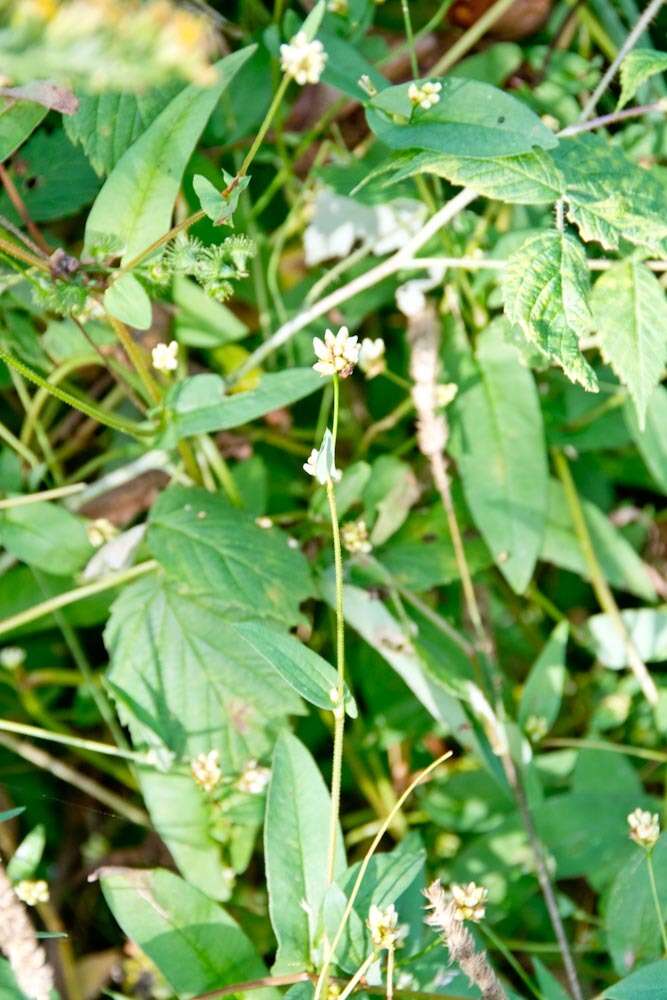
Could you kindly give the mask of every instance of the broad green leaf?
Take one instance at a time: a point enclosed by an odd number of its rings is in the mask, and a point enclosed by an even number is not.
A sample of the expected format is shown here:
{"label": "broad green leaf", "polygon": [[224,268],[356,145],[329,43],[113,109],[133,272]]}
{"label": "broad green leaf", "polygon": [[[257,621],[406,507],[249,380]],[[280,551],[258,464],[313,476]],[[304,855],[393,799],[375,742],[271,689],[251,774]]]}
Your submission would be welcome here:
{"label": "broad green leaf", "polygon": [[[609,951],[616,971],[621,975],[628,973],[639,963],[661,958],[661,941],[651,889],[645,851],[634,844],[634,850],[626,863],[617,874],[609,895],[605,916],[605,926]],[[667,835],[663,834],[652,851],[652,858],[658,897],[663,913],[667,905]]]}
{"label": "broad green leaf", "polygon": [[26,1000],[26,995],[20,990],[9,962],[5,958],[0,958],[0,996],[1,1000]]}
{"label": "broad green leaf", "polygon": [[260,529],[251,516],[229,505],[222,497],[203,490],[172,487],[163,493],[153,507],[149,522],[148,543],[154,555],[174,579],[196,592],[212,595],[240,618],[271,618],[287,627],[300,621],[299,604],[312,595],[312,585],[307,562],[301,552],[289,547],[287,536],[278,529]]}
{"label": "broad green leaf", "polygon": [[[596,555],[604,574],[611,586],[632,593],[648,602],[654,601],[657,596],[643,562],[632,547],[598,507],[589,501],[583,500],[582,505]],[[560,481],[551,479],[549,483],[548,519],[545,537],[540,555],[541,559],[588,578],[589,572],[572,525],[566,498]]]}
{"label": "broad green leaf", "polygon": [[370,539],[374,546],[382,545],[397,531],[407,518],[411,508],[419,496],[419,489],[415,475],[408,464],[391,455],[382,455],[373,463],[371,475],[363,493],[363,499],[367,522],[371,528]]}
{"label": "broad green leaf", "polygon": [[323,45],[328,57],[322,75],[323,82],[339,90],[355,100],[364,102],[367,98],[366,92],[359,86],[359,79],[364,75],[368,76],[373,86],[380,90],[388,86],[388,81],[376,67],[364,57],[358,46],[331,31],[323,30],[318,36]]}
{"label": "broad green leaf", "polygon": [[287,406],[312,393],[322,385],[320,377],[309,368],[300,368],[262,375],[257,387],[244,392],[226,395],[224,379],[211,373],[196,375],[184,380],[172,388],[165,401],[170,412],[171,420],[161,443],[166,447],[172,446],[182,438],[197,434],[229,429],[242,425],[283,406]]}
{"label": "broad green leaf", "polygon": [[182,87],[177,83],[172,85],[137,93],[104,92],[97,94],[79,94],[79,111],[63,119],[66,132],[72,142],[80,143],[95,171],[102,176],[108,174],[115,165]]}
{"label": "broad green leaf", "polygon": [[[161,869],[147,870],[109,867],[100,869],[99,876],[105,900],[124,933],[154,962],[177,996],[184,1000],[202,993],[236,983],[263,977],[268,972],[248,937],[223,908],[172,872]],[[239,992],[240,996],[257,996],[259,1000],[277,1000],[279,992],[271,988],[261,988],[250,993]]]}
{"label": "broad green leaf", "polygon": [[579,349],[579,339],[592,329],[593,322],[588,303],[589,277],[586,259],[580,244],[567,235],[556,231],[547,231],[527,240],[520,249],[510,256],[503,278],[503,293],[506,315],[510,322],[519,326],[527,339],[563,368],[568,377],[590,391],[597,391],[597,378]]}
{"label": "broad green leaf", "polygon": [[[487,197],[510,203],[531,204],[549,204],[557,201],[564,191],[564,180],[549,155],[537,147],[534,151],[514,156],[495,157],[447,156],[432,152],[424,152],[417,154],[400,154],[394,162],[394,170],[388,184],[398,183],[416,174],[429,173],[445,178],[454,184],[468,187]],[[385,163],[377,172],[384,172],[389,168]]]}
{"label": "broad green leaf", "polygon": [[[332,710],[334,703],[330,694],[337,689],[337,672],[328,662],[290,635],[286,635],[258,622],[235,623],[235,630],[256,654],[258,661],[264,661],[288,683],[290,687],[310,703],[326,710]],[[352,717],[356,717],[357,709],[353,698],[346,688],[346,709]]]}
{"label": "broad green leaf", "polygon": [[30,565],[59,576],[71,575],[82,569],[94,551],[88,539],[83,521],[63,507],[51,502],[41,502],[19,506],[0,512],[0,543],[14,556]]}
{"label": "broad green leaf", "polygon": [[638,48],[629,52],[622,61],[620,73],[621,85],[621,92],[616,109],[621,109],[635,96],[642,85],[653,76],[667,71],[667,53],[651,49]]}
{"label": "broad green leaf", "polygon": [[0,163],[5,160],[26,140],[47,114],[48,109],[42,105],[32,101],[19,101],[6,97],[0,97]]}
{"label": "broad green leaf", "polygon": [[108,679],[118,701],[120,714],[126,720],[136,744],[168,748],[179,760],[187,762],[198,753],[218,749],[224,773],[240,773],[248,760],[265,758],[271,746],[271,733],[284,723],[288,714],[302,712],[301,701],[251,641],[225,616],[226,606],[214,597],[188,596],[183,585],[156,576],[143,578],[124,590],[113,606],[104,639],[112,658]]}
{"label": "broad green leaf", "polygon": [[570,1000],[570,996],[556,979],[539,959],[535,957],[533,963],[538,985],[543,995],[543,1000]]}
{"label": "broad green leaf", "polygon": [[[667,608],[643,608],[622,610],[621,615],[626,627],[642,659],[646,662],[661,662],[667,660]],[[621,669],[628,666],[626,647],[613,620],[607,614],[600,614],[589,617],[586,626],[595,655],[605,666],[615,669]]]}
{"label": "broad green leaf", "polygon": [[123,251],[122,263],[126,263],[163,235],[169,228],[174,204],[185,168],[210,115],[222,94],[237,71],[255,50],[255,46],[249,46],[226,57],[217,64],[218,79],[215,85],[205,88],[190,86],[177,95],[119,160],[107,179],[94,204],[86,222],[85,250],[89,251],[101,235],[114,237]]}
{"label": "broad green leaf", "polygon": [[142,330],[148,329],[152,321],[152,309],[150,299],[142,284],[130,272],[113,281],[104,294],[104,304],[109,313],[129,326]]}
{"label": "broad green leaf", "polygon": [[[272,777],[268,793],[265,829],[265,860],[271,922],[279,945],[273,973],[297,971],[310,967],[314,960],[314,949],[321,937],[321,908],[327,885],[328,828],[331,804],[327,788],[315,762],[306,748],[291,734],[284,732],[276,744],[272,768]],[[345,855],[340,828],[336,839],[335,876],[345,870]]]}
{"label": "broad green leaf", "polygon": [[596,135],[581,135],[573,139],[563,139],[551,154],[566,183],[567,218],[576,224],[584,241],[596,240],[609,250],[618,249],[622,239],[647,249],[663,257],[667,252],[667,189],[648,169],[641,168],[628,158],[620,148]]}
{"label": "broad green leaf", "polygon": [[530,108],[505,92],[484,83],[449,76],[440,79],[441,89],[438,102],[427,110],[414,107],[408,96],[409,83],[387,88],[371,99],[366,109],[368,124],[381,141],[393,149],[423,149],[459,156],[507,156],[531,151],[535,145],[549,150],[558,144],[558,140]]}
{"label": "broad green leaf", "polygon": [[662,1000],[667,994],[667,960],[663,959],[654,963],[644,966],[604,992],[603,997],[607,1000]]}
{"label": "broad green leaf", "polygon": [[633,440],[651,475],[662,492],[667,494],[667,436],[664,431],[667,426],[667,388],[659,384],[649,398],[646,411],[645,429],[640,429],[635,407],[627,403],[624,409],[625,420]]}
{"label": "broad green leaf", "polygon": [[548,731],[556,720],[560,707],[566,676],[566,650],[568,634],[568,622],[561,622],[555,628],[531,670],[524,687],[519,708],[518,721],[524,727],[530,717],[543,719]]}
{"label": "broad green leaf", "polygon": [[318,0],[304,21],[301,29],[305,35],[308,41],[312,41],[317,35],[325,15],[327,8],[326,0]]}
{"label": "broad green leaf", "polygon": [[16,849],[6,868],[8,876],[14,883],[24,879],[29,879],[33,877],[42,857],[46,840],[45,828],[42,824],[38,824],[29,832]]}
{"label": "broad green leaf", "polygon": [[182,343],[192,347],[213,348],[241,339],[248,333],[248,327],[226,306],[206,295],[196,283],[176,274],[173,285],[173,302],[178,308],[175,327],[177,339]]}
{"label": "broad green leaf", "polygon": [[460,472],[467,502],[474,519],[499,568],[515,591],[522,594],[530,580],[543,542],[547,509],[547,461],[541,410],[532,375],[519,361],[516,351],[503,340],[500,328],[497,324],[478,339],[477,363],[453,404],[453,430],[452,450]]}
{"label": "broad green leaf", "polygon": [[603,273],[594,286],[591,303],[603,358],[612,368],[622,383],[628,387],[636,408],[640,430],[644,430],[648,403],[656,386],[660,382],[667,360],[667,304],[662,286],[649,269],[638,261],[626,260]]}

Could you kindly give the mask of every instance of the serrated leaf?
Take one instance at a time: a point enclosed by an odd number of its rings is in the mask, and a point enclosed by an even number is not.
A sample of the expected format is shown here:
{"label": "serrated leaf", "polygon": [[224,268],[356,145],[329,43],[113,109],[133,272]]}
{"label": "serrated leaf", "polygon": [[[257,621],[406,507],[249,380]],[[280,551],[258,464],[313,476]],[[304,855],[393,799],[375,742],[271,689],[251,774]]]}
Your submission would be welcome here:
{"label": "serrated leaf", "polygon": [[548,731],[556,720],[560,707],[566,676],[565,656],[569,627],[567,622],[561,622],[556,626],[531,670],[524,687],[518,713],[518,721],[523,727],[531,716],[544,720]]}
{"label": "serrated leaf", "polygon": [[[106,902],[124,933],[153,961],[177,996],[189,997],[236,983],[263,977],[268,971],[244,932],[222,907],[172,872],[162,869],[149,870],[107,867],[100,870],[99,877]],[[277,1000],[279,995],[277,990],[265,986],[248,994],[238,990],[240,996],[256,996],[261,1000]]]}
{"label": "serrated leaf", "polygon": [[515,350],[504,341],[500,329],[497,325],[479,338],[476,363],[452,406],[453,426],[452,452],[457,461],[467,502],[475,522],[491,551],[498,567],[516,592],[523,593],[530,580],[543,542],[547,511],[547,460],[541,411],[532,373],[520,364]]}
{"label": "serrated leaf", "polygon": [[45,117],[48,109],[35,102],[29,101],[18,101],[5,97],[0,97],[0,163],[5,160],[26,140]]}
{"label": "serrated leaf", "polygon": [[[311,965],[314,957],[313,951],[321,934],[320,912],[327,885],[328,828],[331,804],[327,788],[315,762],[306,748],[291,734],[284,732],[278,740],[274,752],[271,783],[268,791],[265,831],[265,860],[271,922],[279,945],[273,973],[303,970]],[[345,870],[345,856],[341,830],[337,831],[334,877]]]}
{"label": "serrated leaf", "polygon": [[130,272],[116,279],[106,290],[104,294],[104,304],[109,313],[131,327],[142,330],[150,329],[152,319],[152,309],[150,299],[142,284]]}
{"label": "serrated leaf", "polygon": [[233,428],[249,422],[272,411],[291,404],[303,398],[322,386],[321,377],[310,368],[297,368],[274,373],[262,374],[257,387],[244,392],[227,395],[224,380],[217,375],[210,373],[192,376],[172,387],[167,396],[165,403],[171,414],[171,420],[160,443],[165,447],[170,447],[183,437]]}
{"label": "serrated leaf", "polygon": [[581,246],[568,235],[555,231],[546,231],[529,239],[509,257],[503,279],[503,293],[506,315],[510,322],[519,326],[528,340],[536,345],[563,369],[571,380],[579,383],[589,391],[597,391],[597,377],[579,349],[579,339],[592,329],[592,317],[588,304],[589,274],[585,256]]}
{"label": "serrated leaf", "polygon": [[557,138],[531,109],[517,99],[495,87],[476,81],[447,76],[438,80],[441,85],[438,103],[427,110],[415,109],[408,95],[409,83],[387,88],[371,99],[365,111],[369,126],[382,142],[393,149],[424,149],[461,156],[507,156],[531,151],[535,145],[549,150],[558,144]]}
{"label": "serrated leaf", "polygon": [[71,141],[81,145],[96,173],[102,176],[108,174],[125,153],[154,120],[181,88],[179,83],[165,87],[161,87],[138,93],[123,93],[105,92],[98,94],[79,94],[79,108],[76,113],[64,119],[65,130]]}
{"label": "serrated leaf", "polygon": [[256,526],[253,517],[229,505],[223,497],[195,488],[172,487],[161,494],[151,511],[147,541],[154,555],[172,577],[195,592],[211,595],[241,618],[272,619],[288,627],[301,620],[299,604],[312,595],[312,584],[307,563],[300,550],[289,548],[287,536],[277,528],[263,529]]}
{"label": "serrated leaf", "polygon": [[621,109],[632,99],[643,84],[653,76],[667,70],[667,53],[651,49],[638,48],[629,52],[622,61],[620,72],[621,88],[617,109]]}
{"label": "serrated leaf", "polygon": [[660,381],[667,361],[667,304],[664,290],[657,279],[646,266],[635,260],[626,260],[603,273],[594,286],[591,303],[603,358],[612,368],[622,383],[628,387],[636,408],[640,430],[644,430],[648,403],[655,388]]}
{"label": "serrated leaf", "polygon": [[667,494],[667,436],[664,431],[667,426],[667,388],[658,384],[648,400],[644,430],[640,428],[635,407],[629,401],[624,408],[625,420],[633,440],[655,482],[663,492]]}
{"label": "serrated leaf", "polygon": [[213,86],[206,88],[190,86],[177,95],[119,160],[107,179],[92,208],[86,224],[85,251],[98,242],[100,233],[114,237],[123,249],[122,263],[126,263],[160,237],[168,230],[174,205],[185,167],[208,120],[220,97],[238,70],[255,50],[255,46],[248,46],[226,57],[217,64],[218,80]]}

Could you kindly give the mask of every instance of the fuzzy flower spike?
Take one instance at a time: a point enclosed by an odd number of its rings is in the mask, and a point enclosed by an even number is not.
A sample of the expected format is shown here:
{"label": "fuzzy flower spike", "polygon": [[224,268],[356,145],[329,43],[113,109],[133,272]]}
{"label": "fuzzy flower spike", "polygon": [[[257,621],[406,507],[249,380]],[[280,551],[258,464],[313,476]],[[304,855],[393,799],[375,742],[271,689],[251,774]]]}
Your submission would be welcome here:
{"label": "fuzzy flower spike", "polygon": [[628,815],[627,819],[629,827],[629,836],[637,845],[642,847],[647,850],[651,850],[655,845],[660,835],[660,827],[658,814],[652,814],[647,811],[638,808]]}
{"label": "fuzzy flower spike", "polygon": [[309,41],[305,32],[300,31],[287,43],[280,46],[281,60],[281,69],[301,86],[318,83],[325,66],[327,56],[320,41],[316,40]]}
{"label": "fuzzy flower spike", "polygon": [[348,377],[352,372],[359,359],[360,349],[357,336],[350,336],[348,328],[343,325],[335,336],[331,330],[327,329],[323,340],[318,337],[313,338],[313,348],[318,360],[312,367],[322,376],[332,376],[337,374],[342,378]]}

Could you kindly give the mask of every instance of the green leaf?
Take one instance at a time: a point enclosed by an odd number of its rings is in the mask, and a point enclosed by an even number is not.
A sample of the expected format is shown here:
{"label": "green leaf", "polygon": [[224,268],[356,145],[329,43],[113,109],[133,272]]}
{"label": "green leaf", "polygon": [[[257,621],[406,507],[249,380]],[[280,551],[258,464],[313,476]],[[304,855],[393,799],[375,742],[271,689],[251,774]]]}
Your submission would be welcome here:
{"label": "green leaf", "polygon": [[48,109],[42,105],[32,101],[16,100],[6,97],[0,97],[0,162],[4,161],[27,139],[48,113]]}
{"label": "green leaf", "polygon": [[145,577],[124,590],[113,606],[104,639],[111,656],[109,681],[119,702],[119,709],[137,744],[168,748],[178,759],[187,761],[200,752],[218,749],[224,773],[242,771],[248,760],[264,758],[271,747],[270,730],[281,726],[289,713],[301,713],[301,701],[252,642],[225,615],[228,608],[214,597],[188,595],[181,585],[156,577]]}
{"label": "green leaf", "polygon": [[[642,659],[646,662],[661,662],[667,660],[667,608],[639,608],[623,610],[621,614],[627,630]],[[600,614],[589,617],[586,627],[595,655],[605,666],[615,669],[621,669],[628,666],[626,645],[618,633],[618,628],[612,619],[606,614]]]}
{"label": "green leaf", "polygon": [[373,464],[370,478],[363,492],[363,500],[368,523],[371,527],[370,540],[374,546],[382,545],[400,528],[408,516],[411,508],[419,496],[419,487],[414,473],[409,465],[392,455],[382,455]]}
{"label": "green leaf", "polygon": [[588,304],[589,278],[587,263],[581,246],[571,237],[556,231],[548,231],[530,238],[509,258],[503,279],[503,295],[506,315],[510,322],[519,326],[529,342],[534,344],[561,367],[572,381],[577,382],[590,391],[597,391],[597,377],[579,350],[579,339],[592,329],[593,322]]}
{"label": "green leaf", "polygon": [[[622,975],[632,970],[636,964],[660,958],[662,952],[661,941],[651,889],[645,851],[634,845],[631,857],[617,875],[610,892],[605,915],[605,927],[609,951],[616,971]],[[663,833],[652,852],[652,859],[659,902],[663,913],[667,904],[667,836]]]}
{"label": "green leaf", "polygon": [[226,395],[224,379],[211,373],[192,376],[173,386],[166,398],[166,405],[170,412],[171,420],[161,443],[165,447],[172,447],[182,438],[197,434],[230,429],[249,422],[274,410],[291,404],[312,393],[322,385],[319,375],[309,368],[298,368],[262,375],[256,388],[243,392]]}
{"label": "green leaf", "polygon": [[0,542],[12,555],[30,565],[59,576],[65,576],[78,572],[93,554],[94,550],[88,539],[83,521],[59,505],[47,501],[32,504],[16,506],[0,513]]}
{"label": "green leaf", "polygon": [[7,866],[7,873],[12,882],[17,882],[24,879],[29,879],[33,877],[43,855],[46,840],[45,827],[40,823],[31,830],[18,846]]}
{"label": "green leaf", "polygon": [[359,85],[360,77],[367,75],[372,83],[379,91],[388,86],[388,81],[376,67],[364,57],[358,46],[331,31],[324,30],[318,35],[328,57],[321,77],[323,82],[341,91],[355,100],[363,102],[367,101],[367,94]]}
{"label": "green leaf", "polygon": [[603,358],[612,368],[622,383],[628,387],[636,408],[640,430],[644,430],[648,403],[655,388],[662,376],[667,358],[667,304],[664,291],[658,280],[646,266],[635,260],[626,260],[603,273],[594,286],[591,303]]}
{"label": "green leaf", "polygon": [[[331,697],[331,692],[336,690],[337,674],[335,670],[328,662],[290,635],[284,635],[272,628],[257,622],[247,622],[235,624],[236,631],[255,652],[259,661],[264,660],[288,683],[290,687],[310,703],[326,710],[332,710],[334,703]],[[346,686],[345,707],[352,718],[357,716],[356,704]]]}
{"label": "green leaf", "polygon": [[312,41],[317,35],[325,15],[327,7],[326,0],[318,0],[304,21],[301,29],[304,33],[308,41]]}
{"label": "green leaf", "polygon": [[476,81],[447,76],[438,80],[441,85],[440,100],[428,110],[414,108],[408,96],[409,83],[387,88],[371,99],[366,111],[368,125],[380,140],[392,149],[425,149],[458,156],[508,156],[531,151],[535,145],[549,150],[558,144],[557,138],[531,109],[510,95],[492,86]]}
{"label": "green leaf", "polygon": [[635,405],[626,404],[624,411],[625,420],[633,440],[655,482],[663,492],[667,494],[667,437],[664,432],[667,425],[667,389],[661,385],[655,388],[648,401],[644,430],[640,429]]}
{"label": "green leaf", "polygon": [[226,306],[206,295],[196,283],[176,274],[173,285],[173,302],[178,308],[175,327],[177,339],[182,343],[192,347],[213,348],[241,339],[247,335],[248,327]]}
{"label": "green leaf", "polygon": [[629,52],[622,61],[620,72],[621,86],[621,92],[616,109],[621,109],[635,96],[642,85],[653,76],[667,70],[667,53],[651,49],[638,48]]}
{"label": "green leaf", "polygon": [[667,993],[667,960],[663,959],[640,969],[605,991],[603,997],[607,1000],[662,1000]]}
{"label": "green leaf", "polygon": [[130,272],[116,279],[107,289],[104,294],[104,303],[109,313],[131,327],[142,330],[150,329],[152,319],[152,309],[150,299],[142,284]]}
{"label": "green leaf", "polygon": [[543,995],[543,1000],[570,1000],[570,996],[539,959],[536,957],[532,959],[536,975],[538,985]]}
{"label": "green leaf", "polygon": [[179,83],[138,93],[125,93],[105,92],[98,94],[79,94],[79,111],[63,119],[65,130],[72,143],[80,143],[96,173],[101,176],[108,174],[129,148],[149,126],[180,89]]}
{"label": "green leaf", "polygon": [[26,1000],[26,995],[20,990],[9,962],[5,958],[0,958],[0,996],[1,1000]]}
{"label": "green leaf", "polygon": [[116,164],[95,201],[86,223],[85,248],[86,253],[98,241],[101,234],[114,237],[123,250],[122,262],[126,263],[167,232],[184,170],[211,113],[234,75],[255,50],[255,46],[248,46],[226,57],[217,64],[218,79],[215,85],[207,88],[189,86],[174,98]]}
{"label": "green leaf", "polygon": [[231,506],[219,495],[214,495],[202,489],[171,488],[162,493],[152,509],[149,522],[148,543],[153,553],[170,575],[196,592],[215,595],[218,601],[242,618],[270,618],[288,626],[301,620],[299,604],[312,595],[312,584],[307,563],[301,552],[289,547],[287,536],[278,529],[260,529],[252,517]]}
{"label": "green leaf", "polygon": [[0,812],[0,822],[6,822],[20,815],[25,811],[25,806],[17,807]]}
{"label": "green leaf", "polygon": [[[153,961],[176,994],[185,999],[227,985],[263,977],[268,972],[249,939],[235,921],[216,903],[173,873],[162,869],[147,870],[109,867],[100,869],[99,876],[105,900],[124,933]],[[250,993],[239,992],[240,996],[256,997],[260,1000],[278,1000],[278,991],[271,988],[261,988]]]}
{"label": "green leaf", "polygon": [[547,461],[540,405],[531,373],[520,364],[516,351],[503,340],[500,327],[496,325],[479,338],[476,363],[453,405],[453,430],[452,451],[458,464],[468,505],[475,521],[494,557],[495,562],[514,590],[522,594],[531,579],[544,537],[547,509]]}
{"label": "green leaf", "polygon": [[[265,832],[265,859],[271,921],[278,943],[274,973],[297,971],[310,967],[314,960],[313,951],[321,937],[321,908],[327,885],[328,828],[331,804],[327,788],[314,760],[301,742],[285,731],[276,744],[272,768],[272,778],[268,793]],[[346,869],[342,833],[338,828],[334,872],[336,876]]]}
{"label": "green leaf", "polygon": [[[582,506],[596,555],[605,576],[612,587],[628,591],[648,602],[655,601],[655,591],[643,562],[632,547],[597,506],[583,499]],[[588,579],[588,568],[580,549],[572,524],[564,491],[559,481],[551,479],[549,483],[548,522],[540,559],[561,567]]]}
{"label": "green leaf", "polygon": [[567,622],[561,622],[555,628],[531,670],[523,690],[518,715],[518,721],[523,727],[531,716],[544,720],[548,731],[556,720],[560,707],[566,676],[566,650],[569,626]]}
{"label": "green leaf", "polygon": [[[196,194],[199,199],[201,208],[216,226],[226,223],[233,227],[233,214],[236,209],[240,195],[247,188],[251,178],[247,176],[238,178],[226,198],[209,179],[199,174],[194,176],[193,185]],[[225,188],[229,187],[234,181],[234,177],[223,170],[223,177]]]}

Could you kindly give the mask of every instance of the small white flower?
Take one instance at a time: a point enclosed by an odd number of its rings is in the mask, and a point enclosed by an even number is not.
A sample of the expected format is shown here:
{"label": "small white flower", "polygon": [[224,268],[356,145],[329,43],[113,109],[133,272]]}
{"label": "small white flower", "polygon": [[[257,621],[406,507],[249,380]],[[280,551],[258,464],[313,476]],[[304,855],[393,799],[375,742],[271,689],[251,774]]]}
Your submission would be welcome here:
{"label": "small white flower", "polygon": [[155,370],[163,373],[167,373],[176,370],[178,366],[178,343],[173,340],[168,344],[158,343],[152,350],[152,363]]}
{"label": "small white flower", "polygon": [[544,716],[530,715],[526,720],[524,726],[526,734],[532,743],[539,743],[547,733],[549,728],[547,720]]}
{"label": "small white flower", "polygon": [[17,897],[28,906],[34,906],[39,903],[44,903],[48,902],[50,897],[48,883],[44,880],[31,880],[25,879],[20,881],[14,886],[14,890]]}
{"label": "small white flower", "polygon": [[361,344],[358,361],[359,367],[368,379],[372,379],[384,372],[386,368],[385,353],[385,344],[383,338],[376,338],[375,340],[365,337]]}
{"label": "small white flower", "polygon": [[26,656],[26,651],[22,647],[16,646],[8,646],[0,649],[0,666],[8,670],[14,670],[20,667],[25,662]]}
{"label": "small white flower", "polygon": [[648,850],[652,849],[655,845],[660,835],[660,827],[658,814],[653,814],[638,808],[628,815],[627,820],[630,829],[629,836],[638,845]]}
{"label": "small white flower", "polygon": [[255,760],[249,761],[237,782],[236,787],[240,791],[255,795],[260,794],[264,791],[270,780],[271,776],[271,769],[258,765]]}
{"label": "small white flower", "polygon": [[309,41],[305,33],[301,30],[289,42],[280,46],[281,62],[281,67],[284,72],[302,86],[308,83],[313,84],[318,83],[325,66],[327,57],[321,42],[317,40]]}
{"label": "small white flower", "polygon": [[357,82],[359,87],[370,97],[377,95],[378,91],[377,87],[372,82],[368,74],[362,74],[362,75]]}
{"label": "small white flower", "polygon": [[324,341],[318,337],[313,338],[313,348],[318,360],[312,367],[322,376],[332,376],[337,374],[344,379],[350,375],[359,359],[360,349],[357,336],[350,336],[347,326],[342,326],[335,336],[329,328],[325,332]]}
{"label": "small white flower", "polygon": [[465,885],[453,884],[451,888],[451,895],[456,905],[455,914],[456,918],[461,921],[467,920],[478,922],[484,918],[486,901],[488,896],[488,889],[471,882]]}
{"label": "small white flower", "polygon": [[256,518],[255,523],[259,528],[267,530],[273,527],[273,522],[271,518],[267,516],[263,515]]}
{"label": "small white flower", "polygon": [[400,942],[401,933],[398,927],[398,914],[393,903],[383,909],[374,904],[369,909],[367,923],[374,946],[379,949],[389,949],[394,947]]}
{"label": "small white flower", "polygon": [[425,110],[427,110],[439,102],[442,88],[442,84],[438,82],[426,82],[420,86],[416,84],[411,84],[408,90],[408,97],[412,104]]}
{"label": "small white flower", "polygon": [[197,784],[207,792],[211,792],[215,788],[222,778],[222,773],[219,761],[219,751],[214,749],[206,753],[201,753],[191,761],[191,773],[194,780]]}
{"label": "small white flower", "polygon": [[455,383],[441,383],[436,386],[436,400],[439,407],[445,407],[451,403],[457,395],[458,387]]}
{"label": "small white flower", "polygon": [[313,476],[322,485],[326,485],[329,479],[336,483],[342,476],[341,471],[335,468],[335,458],[331,433],[327,428],[320,449],[313,449],[307,461],[303,466],[308,475]]}
{"label": "small white flower", "polygon": [[118,533],[118,529],[106,518],[99,518],[89,522],[86,527],[86,531],[90,544],[98,548],[115,537]]}
{"label": "small white flower", "polygon": [[341,540],[346,550],[352,554],[360,553],[367,554],[372,551],[372,545],[369,540],[367,527],[365,521],[362,519],[357,521],[345,523],[341,528]]}
{"label": "small white flower", "polygon": [[347,14],[349,9],[348,0],[329,0],[328,5],[328,10],[331,12],[342,16]]}

